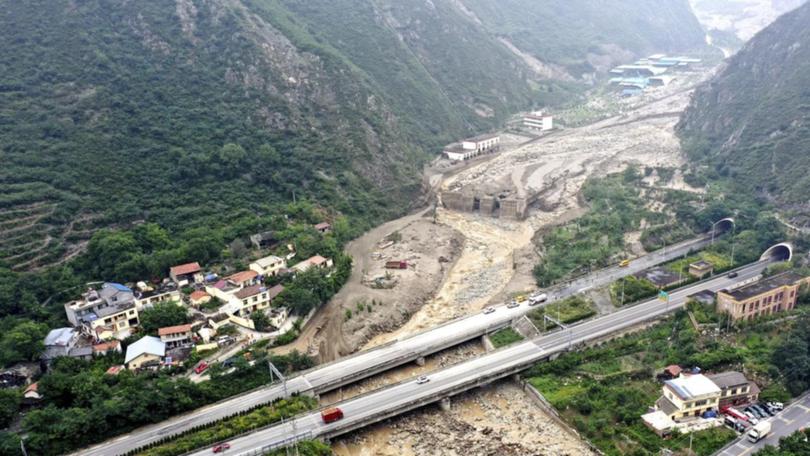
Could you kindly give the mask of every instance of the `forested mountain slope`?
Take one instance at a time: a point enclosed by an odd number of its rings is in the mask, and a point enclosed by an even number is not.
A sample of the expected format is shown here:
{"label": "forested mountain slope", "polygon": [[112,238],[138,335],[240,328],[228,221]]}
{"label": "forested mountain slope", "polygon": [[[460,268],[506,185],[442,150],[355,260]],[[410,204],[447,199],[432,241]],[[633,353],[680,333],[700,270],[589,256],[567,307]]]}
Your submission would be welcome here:
{"label": "forested mountain slope", "polygon": [[754,37],[713,79],[698,89],[690,106],[683,116],[679,126],[688,153],[696,164],[708,164],[711,172],[728,177],[744,191],[753,191],[787,208],[808,214],[810,189],[810,26],[810,3],[781,17]]}
{"label": "forested mountain slope", "polygon": [[80,251],[93,231],[100,226],[126,226],[141,220],[155,221],[174,231],[229,223],[243,214],[272,212],[274,205],[304,196],[334,211],[352,215],[361,227],[401,212],[419,191],[418,170],[440,145],[462,136],[493,128],[517,110],[565,102],[582,87],[571,61],[619,47],[622,54],[685,50],[700,44],[702,34],[688,11],[687,0],[651,1],[667,14],[651,15],[652,7],[635,8],[631,0],[611,2],[609,15],[588,3],[476,0],[171,0],[136,2],[120,0],[0,0],[0,137],[0,260],[21,269],[47,265]]}

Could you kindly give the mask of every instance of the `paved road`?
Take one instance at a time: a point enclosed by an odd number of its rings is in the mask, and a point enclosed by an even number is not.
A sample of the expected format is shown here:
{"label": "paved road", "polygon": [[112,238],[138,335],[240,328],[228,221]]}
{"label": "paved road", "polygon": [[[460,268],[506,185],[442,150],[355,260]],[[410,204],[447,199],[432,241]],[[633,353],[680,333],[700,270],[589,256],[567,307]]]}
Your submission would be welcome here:
{"label": "paved road", "polygon": [[[273,384],[156,424],[148,426],[76,453],[85,456],[114,456],[194,427],[224,418],[295,392],[309,392],[322,393],[467,341],[501,327],[506,326],[529,311],[526,305],[512,310],[500,305],[497,312],[488,315],[478,314],[457,319],[409,337],[320,366],[289,379],[285,385]],[[619,278],[642,270],[654,265],[683,256],[690,251],[699,249],[711,242],[710,236],[681,243],[633,260],[628,267],[621,268],[616,266],[596,271],[586,277],[550,288],[548,292],[550,301],[556,300],[580,293],[587,289],[606,285]]]}
{"label": "paved road", "polygon": [[[284,424],[271,427],[231,441],[231,450],[235,455],[244,456],[261,453],[269,447],[276,447],[289,443],[293,440],[316,438],[325,435],[336,435],[344,429],[349,430],[358,428],[473,387],[481,383],[481,379],[492,380],[521,370],[551,354],[562,352],[581,343],[596,339],[659,317],[684,305],[689,295],[707,289],[716,291],[757,277],[771,261],[763,261],[741,269],[735,279],[721,276],[671,292],[669,302],[655,299],[549,334],[428,374],[430,380],[427,384],[419,385],[412,379],[337,404],[344,412],[345,418],[337,422],[324,425],[318,412],[306,414]],[[199,456],[209,454],[210,447],[193,454]],[[506,312],[507,308],[499,308],[495,313],[484,317],[493,317],[497,314]]]}
{"label": "paved road", "polygon": [[771,434],[757,443],[752,443],[748,441],[747,437],[744,433],[734,442],[716,454],[716,456],[744,456],[753,455],[767,445],[778,446],[779,439],[794,433],[800,429],[810,425],[810,393],[806,393],[771,419],[773,429]]}

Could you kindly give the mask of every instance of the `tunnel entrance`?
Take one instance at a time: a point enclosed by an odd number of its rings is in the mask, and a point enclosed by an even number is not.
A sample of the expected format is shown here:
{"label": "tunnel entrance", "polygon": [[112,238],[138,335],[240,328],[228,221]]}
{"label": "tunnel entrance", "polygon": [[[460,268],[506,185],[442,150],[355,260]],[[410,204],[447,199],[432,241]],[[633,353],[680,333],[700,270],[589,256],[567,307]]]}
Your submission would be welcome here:
{"label": "tunnel entrance", "polygon": [[787,243],[781,243],[768,248],[762,255],[760,260],[766,260],[770,259],[776,261],[791,261],[793,253],[793,248],[791,244]]}
{"label": "tunnel entrance", "polygon": [[733,218],[725,218],[715,222],[712,228],[714,232],[715,236],[718,236],[730,232],[734,228],[735,222]]}

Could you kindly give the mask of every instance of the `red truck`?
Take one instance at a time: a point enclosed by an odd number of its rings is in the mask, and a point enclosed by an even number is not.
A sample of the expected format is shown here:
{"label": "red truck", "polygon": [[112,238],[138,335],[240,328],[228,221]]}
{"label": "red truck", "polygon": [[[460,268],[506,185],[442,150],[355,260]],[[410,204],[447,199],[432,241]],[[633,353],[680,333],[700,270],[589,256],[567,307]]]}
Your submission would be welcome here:
{"label": "red truck", "polygon": [[390,261],[386,262],[385,267],[387,269],[407,269],[408,266],[406,261],[400,260],[398,261]]}
{"label": "red truck", "polygon": [[339,420],[343,418],[343,414],[342,410],[336,407],[325,409],[321,412],[322,419],[324,423],[328,424]]}

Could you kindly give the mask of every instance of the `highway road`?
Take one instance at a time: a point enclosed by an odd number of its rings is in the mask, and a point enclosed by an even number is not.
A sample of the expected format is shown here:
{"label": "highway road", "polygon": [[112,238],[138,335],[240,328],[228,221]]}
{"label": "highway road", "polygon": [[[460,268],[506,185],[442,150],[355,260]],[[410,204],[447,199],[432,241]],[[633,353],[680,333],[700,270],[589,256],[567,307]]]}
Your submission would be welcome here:
{"label": "highway road", "polygon": [[790,435],[802,428],[807,427],[810,423],[810,393],[806,393],[788,406],[781,412],[770,419],[773,428],[772,433],[765,438],[756,443],[751,443],[745,434],[740,435],[740,437],[731,444],[718,452],[715,456],[749,456],[754,454],[768,445],[774,446],[778,446],[780,438]]}
{"label": "highway road", "polygon": [[[283,424],[270,427],[230,441],[232,454],[243,456],[259,454],[268,449],[286,445],[296,440],[335,436],[441,399],[499,378],[518,372],[551,355],[571,349],[584,342],[592,341],[654,319],[683,306],[688,296],[703,290],[715,291],[732,287],[743,282],[756,279],[772,260],[765,260],[740,269],[736,278],[731,279],[724,275],[671,292],[668,302],[654,299],[626,308],[605,316],[574,325],[528,341],[504,348],[429,374],[429,382],[420,386],[412,379],[359,396],[337,404],[346,415],[342,420],[328,424],[323,423],[318,412],[305,414]],[[197,456],[209,454],[210,447],[193,454]],[[483,317],[492,317],[508,310],[500,307],[495,313]]]}
{"label": "highway road", "polygon": [[[320,394],[467,341],[506,326],[530,311],[526,305],[513,309],[499,306],[496,312],[488,315],[478,314],[457,319],[401,340],[395,340],[388,344],[322,365],[288,379],[285,385],[276,383],[153,425],[142,428],[73,454],[87,456],[110,456],[122,454],[128,451],[197,426],[216,421],[296,392]],[[596,271],[585,277],[547,289],[550,302],[583,292],[588,289],[606,285],[619,278],[685,255],[691,251],[700,249],[711,243],[711,236],[677,244],[635,259],[626,267],[621,268],[616,266]]]}

